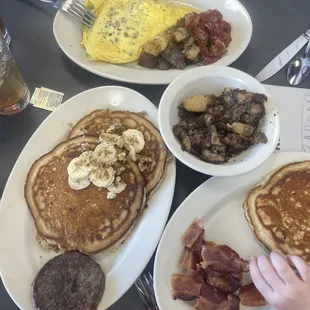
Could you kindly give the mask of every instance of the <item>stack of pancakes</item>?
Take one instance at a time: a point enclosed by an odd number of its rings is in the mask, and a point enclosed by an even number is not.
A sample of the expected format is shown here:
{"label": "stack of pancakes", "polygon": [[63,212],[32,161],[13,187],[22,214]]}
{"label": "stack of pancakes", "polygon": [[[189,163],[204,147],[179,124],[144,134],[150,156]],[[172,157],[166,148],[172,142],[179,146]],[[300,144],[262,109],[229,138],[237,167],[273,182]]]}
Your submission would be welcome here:
{"label": "stack of pancakes", "polygon": [[[150,196],[163,178],[166,167],[168,152],[156,127],[142,115],[136,113],[121,111],[97,110],[84,117],[71,129],[67,140],[57,145],[54,149],[37,160],[32,166],[27,176],[25,187],[25,197],[29,208],[34,219],[38,234],[38,241],[42,246],[56,250],[77,250],[87,254],[97,253],[123,240],[129,233],[138,217],[144,209],[146,198]],[[136,129],[143,133],[145,141],[145,146],[140,155],[151,159],[144,171],[140,171],[138,163],[127,158],[124,164],[125,168],[121,175],[122,179],[127,185],[124,191],[117,195],[116,199],[107,199],[107,188],[99,188],[92,184],[86,188],[78,191],[74,190],[69,186],[67,168],[70,161],[85,151],[85,144],[89,150],[94,150],[99,142],[98,136],[116,123],[121,124],[123,129]]]}
{"label": "stack of pancakes", "polygon": [[270,250],[274,250],[286,255],[297,255],[301,257],[310,264],[310,161],[304,161],[286,165],[262,179],[250,192],[245,202],[244,207],[246,217],[256,237]]}

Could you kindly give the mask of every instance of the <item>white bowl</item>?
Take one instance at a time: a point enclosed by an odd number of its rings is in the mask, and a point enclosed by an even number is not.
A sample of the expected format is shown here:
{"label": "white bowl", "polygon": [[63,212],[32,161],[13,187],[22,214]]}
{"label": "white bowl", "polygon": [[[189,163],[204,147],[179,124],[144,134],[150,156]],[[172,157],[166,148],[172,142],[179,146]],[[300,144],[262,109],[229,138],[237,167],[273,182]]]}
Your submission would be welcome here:
{"label": "white bowl", "polygon": [[[159,107],[159,126],[161,134],[167,146],[177,159],[178,158],[184,164],[197,171],[208,175],[219,176],[230,176],[242,174],[250,171],[256,168],[265,162],[271,155],[274,151],[278,142],[280,129],[278,112],[275,103],[261,83],[249,75],[241,71],[229,67],[215,66],[206,66],[197,68],[187,72],[177,78],[168,86],[161,99]],[[260,128],[264,132],[268,139],[268,144],[259,144],[252,146],[238,156],[234,157],[228,162],[224,164],[213,164],[205,162],[193,155],[181,150],[181,145],[174,135],[172,129],[179,121],[178,112],[178,107],[185,98],[199,94],[211,94],[220,95],[225,87],[245,89],[249,91],[265,94],[269,100],[265,103],[266,111],[266,116],[261,122]]]}

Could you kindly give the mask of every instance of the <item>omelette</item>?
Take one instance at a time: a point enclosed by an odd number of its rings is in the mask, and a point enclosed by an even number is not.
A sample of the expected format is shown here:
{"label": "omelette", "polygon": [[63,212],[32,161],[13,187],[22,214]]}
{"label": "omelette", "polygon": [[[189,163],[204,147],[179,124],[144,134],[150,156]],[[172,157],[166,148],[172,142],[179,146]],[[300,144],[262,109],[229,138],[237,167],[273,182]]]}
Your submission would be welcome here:
{"label": "omelette", "polygon": [[143,45],[159,34],[165,31],[170,27],[176,24],[179,19],[183,18],[186,14],[195,10],[195,9],[189,6],[168,2],[163,2],[156,0],[87,0],[85,5],[96,14],[97,18],[94,24],[91,28],[83,27],[82,44],[86,51],[86,55],[89,60],[96,61],[102,61],[115,64],[123,64],[135,61],[139,58]]}

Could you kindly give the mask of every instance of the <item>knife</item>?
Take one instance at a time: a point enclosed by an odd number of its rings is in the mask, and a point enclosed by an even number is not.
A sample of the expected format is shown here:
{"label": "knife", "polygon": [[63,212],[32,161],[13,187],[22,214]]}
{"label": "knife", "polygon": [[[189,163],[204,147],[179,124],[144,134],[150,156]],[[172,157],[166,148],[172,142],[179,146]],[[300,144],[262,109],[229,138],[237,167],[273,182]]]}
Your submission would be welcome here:
{"label": "knife", "polygon": [[254,77],[259,81],[262,82],[268,79],[274,75],[289,62],[297,53],[310,39],[310,29],[309,29],[288,46],[279,54],[266,66]]}

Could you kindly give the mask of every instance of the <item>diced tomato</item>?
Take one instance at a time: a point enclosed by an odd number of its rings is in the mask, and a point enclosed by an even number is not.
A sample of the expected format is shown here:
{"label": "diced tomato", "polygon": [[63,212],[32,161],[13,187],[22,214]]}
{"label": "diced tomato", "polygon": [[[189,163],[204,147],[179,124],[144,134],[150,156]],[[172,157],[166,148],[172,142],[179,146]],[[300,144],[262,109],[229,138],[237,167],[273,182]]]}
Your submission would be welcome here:
{"label": "diced tomato", "polygon": [[192,13],[186,15],[185,18],[185,26],[187,30],[194,30],[198,25],[200,16],[196,12],[192,12]]}
{"label": "diced tomato", "polygon": [[192,35],[195,41],[195,42],[200,43],[201,43],[202,40],[205,46],[206,42],[206,41],[208,37],[208,35],[204,30],[200,28],[196,28],[196,29],[192,31]]}
{"label": "diced tomato", "polygon": [[206,23],[217,23],[222,20],[223,16],[218,10],[214,9],[215,10],[209,10],[200,14],[200,18]]}

